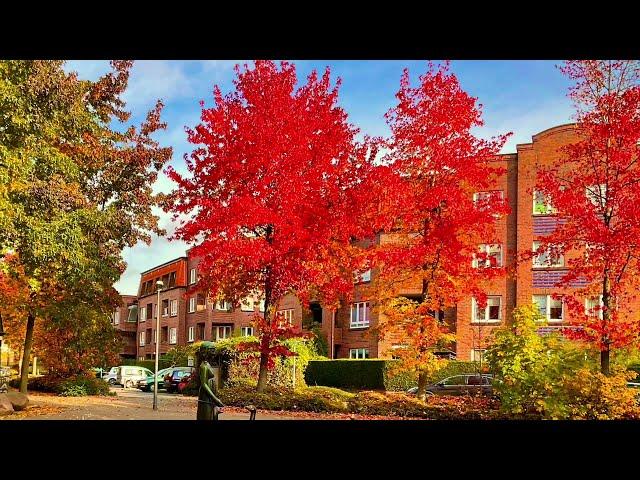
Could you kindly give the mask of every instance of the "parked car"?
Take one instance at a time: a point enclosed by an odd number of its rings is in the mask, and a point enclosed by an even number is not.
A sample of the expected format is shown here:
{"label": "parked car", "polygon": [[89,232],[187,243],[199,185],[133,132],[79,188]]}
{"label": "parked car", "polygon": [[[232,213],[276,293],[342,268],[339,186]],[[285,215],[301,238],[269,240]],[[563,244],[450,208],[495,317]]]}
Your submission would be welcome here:
{"label": "parked car", "polygon": [[178,391],[178,386],[183,377],[191,374],[195,370],[194,367],[175,367],[171,373],[165,375],[164,381],[164,385],[167,392],[170,393]]}
{"label": "parked car", "polygon": [[[153,371],[151,375],[139,380],[136,387],[145,392],[151,391],[154,387],[154,378]],[[164,388],[164,377],[172,371],[174,367],[170,367],[158,371],[158,389]]]}
{"label": "parked car", "polygon": [[194,374],[195,373],[191,373],[182,377],[182,378],[178,384],[178,392],[182,393],[183,389],[184,390],[191,380]]}
{"label": "parked car", "polygon": [[[489,395],[493,395],[492,380],[492,375],[488,374],[467,374],[448,377],[434,384],[427,385],[426,390],[427,395],[448,395],[479,394]],[[413,387],[406,392],[410,394],[416,394],[419,387]]]}
{"label": "parked car", "polygon": [[126,388],[131,388],[137,385],[138,381],[144,379],[149,376],[153,376],[153,372],[146,368],[137,366],[120,366],[117,375],[116,380],[116,384],[122,385]]}
{"label": "parked car", "polygon": [[111,385],[115,385],[117,381],[117,376],[119,368],[120,367],[111,367],[109,371],[106,373],[103,372],[102,379],[107,382]]}

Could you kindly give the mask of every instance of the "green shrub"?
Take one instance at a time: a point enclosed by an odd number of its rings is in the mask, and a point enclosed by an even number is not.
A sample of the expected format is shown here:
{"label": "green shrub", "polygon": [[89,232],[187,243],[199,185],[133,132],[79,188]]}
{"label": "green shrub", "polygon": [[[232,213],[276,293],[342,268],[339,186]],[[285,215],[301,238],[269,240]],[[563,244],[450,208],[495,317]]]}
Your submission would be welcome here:
{"label": "green shrub", "polygon": [[[403,372],[396,369],[397,361],[393,360],[376,359],[364,360],[339,359],[337,360],[309,361],[305,377],[307,385],[319,385],[353,389],[404,391],[417,385],[417,374],[413,372]],[[452,375],[479,372],[479,362],[450,361],[442,368],[435,372],[429,380],[429,383],[434,383]]]}
{"label": "green shrub", "polygon": [[[28,390],[51,393],[55,393],[62,396],[112,395],[108,384],[101,379],[91,376],[79,376],[68,378],[61,378],[48,375],[32,378],[28,382]],[[15,379],[9,384],[15,388],[19,388],[19,379]]]}
{"label": "green shrub", "polygon": [[[155,360],[146,360],[126,359],[121,360],[121,365],[128,366],[136,366],[146,368],[152,371],[155,371]],[[161,356],[158,360],[158,370],[160,370],[174,366],[171,360]],[[187,366],[186,359],[185,361],[175,365],[176,366]]]}

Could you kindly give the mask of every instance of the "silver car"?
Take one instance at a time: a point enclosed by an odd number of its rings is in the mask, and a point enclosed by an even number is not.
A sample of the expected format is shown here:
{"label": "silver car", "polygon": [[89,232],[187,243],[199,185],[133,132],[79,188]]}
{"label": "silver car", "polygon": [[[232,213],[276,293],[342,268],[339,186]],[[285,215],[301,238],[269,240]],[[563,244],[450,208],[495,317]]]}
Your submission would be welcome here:
{"label": "silver car", "polygon": [[102,379],[107,382],[111,385],[115,385],[117,381],[117,375],[120,367],[112,367],[108,372],[103,374]]}
{"label": "silver car", "polygon": [[153,372],[148,369],[143,367],[133,366],[120,366],[116,378],[116,384],[121,385],[126,388],[133,388],[137,386],[139,380],[145,379],[149,376],[153,376]]}

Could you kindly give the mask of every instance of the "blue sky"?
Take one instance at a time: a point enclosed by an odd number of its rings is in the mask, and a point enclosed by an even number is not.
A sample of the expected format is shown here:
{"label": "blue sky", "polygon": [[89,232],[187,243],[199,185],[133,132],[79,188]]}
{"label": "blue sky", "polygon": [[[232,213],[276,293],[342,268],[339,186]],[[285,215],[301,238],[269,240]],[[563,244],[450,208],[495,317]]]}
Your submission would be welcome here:
{"label": "blue sky", "polygon": [[[513,135],[503,149],[503,153],[514,152],[516,144],[530,142],[532,135],[556,125],[570,122],[573,112],[571,104],[566,95],[569,84],[556,67],[561,61],[452,61],[451,70],[457,75],[463,88],[478,99],[483,106],[484,126],[476,130],[476,134],[486,138],[511,131]],[[172,164],[178,171],[184,171],[183,155],[192,150],[186,139],[184,126],[195,126],[199,120],[200,110],[199,101],[204,100],[206,106],[211,106],[213,85],[217,83],[225,94],[231,89],[236,61],[162,61],[136,61],[132,70],[128,89],[124,96],[128,109],[132,111],[132,122],[139,123],[159,97],[165,102],[163,117],[169,128],[155,137],[163,144],[174,148]],[[389,132],[382,115],[394,105],[402,69],[407,67],[414,82],[426,69],[427,61],[344,61],[306,61],[295,61],[299,79],[303,78],[314,69],[321,71],[327,66],[331,67],[332,78],[341,77],[340,104],[348,113],[351,121],[365,133],[373,135],[385,135]],[[165,238],[153,237],[151,245],[140,244],[122,253],[129,267],[115,286],[121,294],[136,294],[141,272],[184,254],[187,245],[177,241],[170,242]],[[82,60],[68,62],[65,68],[69,71],[77,71],[81,78],[95,79],[109,69],[107,61]],[[172,183],[162,173],[153,188],[157,191],[170,192]],[[161,218],[161,225],[171,233],[172,226],[168,215],[157,211]]]}

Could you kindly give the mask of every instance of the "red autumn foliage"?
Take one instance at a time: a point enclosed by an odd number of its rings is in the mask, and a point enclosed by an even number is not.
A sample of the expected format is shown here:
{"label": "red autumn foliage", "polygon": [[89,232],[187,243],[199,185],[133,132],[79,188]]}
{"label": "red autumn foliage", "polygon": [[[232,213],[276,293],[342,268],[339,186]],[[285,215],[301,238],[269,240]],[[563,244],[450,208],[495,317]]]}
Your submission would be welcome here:
{"label": "red autumn foliage", "polygon": [[[604,373],[608,373],[609,349],[636,343],[640,332],[640,318],[634,308],[640,281],[640,248],[637,240],[640,236],[640,169],[638,165],[638,143],[640,139],[640,65],[637,61],[602,60],[598,61],[568,61],[561,69],[574,83],[569,95],[577,106],[576,129],[578,141],[562,149],[557,164],[539,170],[536,188],[547,197],[565,223],[546,238],[542,248],[547,248],[555,254],[567,254],[569,271],[560,284],[568,288],[565,302],[572,315],[573,323],[581,327],[567,332],[569,336],[587,341],[601,349],[601,366]],[[585,313],[585,297],[602,297],[601,306]],[[584,288],[570,288],[578,278],[589,284]]]}
{"label": "red autumn foliage", "polygon": [[411,290],[420,295],[413,314],[406,312],[400,316],[390,315],[381,330],[403,328],[408,349],[425,353],[429,345],[434,346],[445,334],[429,311],[439,311],[455,305],[463,295],[474,294],[482,304],[486,299],[482,285],[487,279],[505,273],[503,268],[474,268],[472,262],[480,244],[499,243],[494,228],[496,219],[508,212],[506,200],[494,197],[474,201],[474,193],[492,190],[495,179],[504,171],[492,162],[509,135],[503,135],[488,141],[475,136],[471,130],[482,125],[480,106],[462,88],[446,62],[438,68],[431,63],[427,72],[421,76],[417,86],[411,86],[408,71],[404,72],[397,98],[399,103],[385,115],[393,135],[386,144],[389,151],[377,173],[376,184],[370,187],[378,201],[370,219],[391,241],[377,247],[372,255],[373,263],[380,268],[377,297],[383,302],[394,298],[403,291]]}
{"label": "red autumn foliage", "polygon": [[[253,66],[236,67],[235,91],[224,96],[218,87],[214,87],[214,107],[203,108],[200,125],[188,130],[189,142],[200,146],[185,158],[190,176],[183,176],[169,166],[167,173],[178,187],[167,199],[167,210],[173,211],[175,219],[183,217],[173,237],[195,245],[191,252],[200,258],[201,279],[198,285],[214,297],[225,297],[237,304],[241,298],[255,291],[264,295],[266,324],[270,323],[274,304],[284,295],[293,291],[304,301],[319,290],[332,300],[350,287],[351,272],[332,259],[341,258],[350,240],[358,231],[356,222],[359,199],[365,193],[357,191],[369,169],[369,146],[354,141],[358,130],[348,123],[346,112],[337,105],[339,82],[332,87],[328,68],[320,78],[315,71],[298,87],[295,66],[287,62],[256,61]],[[266,356],[261,360],[261,375],[257,389],[263,388],[266,377]]]}

